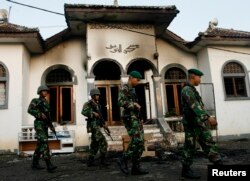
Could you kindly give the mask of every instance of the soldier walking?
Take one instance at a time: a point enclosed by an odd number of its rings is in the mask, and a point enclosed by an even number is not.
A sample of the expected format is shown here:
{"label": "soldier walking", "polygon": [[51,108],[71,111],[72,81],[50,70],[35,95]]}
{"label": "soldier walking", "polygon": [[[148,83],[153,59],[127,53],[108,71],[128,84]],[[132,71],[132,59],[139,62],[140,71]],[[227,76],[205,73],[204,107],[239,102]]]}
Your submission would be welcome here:
{"label": "soldier walking", "polygon": [[188,82],[184,86],[181,92],[181,98],[183,109],[183,113],[184,113],[182,122],[184,127],[185,135],[185,140],[184,147],[182,153],[182,165],[183,163],[182,172],[182,176],[186,178],[194,179],[198,179],[201,177],[192,171],[190,167],[193,163],[193,159],[196,149],[195,145],[197,141],[208,156],[209,161],[215,164],[222,164],[221,158],[218,152],[217,145],[213,139],[211,133],[209,129],[209,125],[216,126],[217,122],[215,118],[209,116],[209,115],[204,109],[204,105],[200,96],[195,87],[199,85],[201,81],[201,77],[203,74],[200,70],[196,69],[189,69],[188,72]]}
{"label": "soldier walking", "polygon": [[48,172],[51,172],[57,168],[57,166],[54,166],[51,162],[51,157],[48,142],[48,126],[51,130],[51,131],[55,132],[55,129],[53,125],[48,121],[51,121],[50,116],[50,109],[49,104],[46,99],[45,99],[48,94],[49,88],[43,85],[38,87],[37,94],[40,95],[39,98],[33,98],[31,102],[28,109],[28,113],[35,117],[34,126],[36,133],[37,140],[37,144],[36,149],[33,155],[33,159],[31,167],[33,169],[44,169],[44,167],[40,166],[39,161],[40,157],[42,156],[42,157],[46,163]]}
{"label": "soldier walking", "polygon": [[88,167],[89,166],[96,166],[95,161],[94,163],[94,158],[99,150],[100,151],[101,165],[107,166],[111,164],[110,163],[106,161],[107,147],[107,142],[105,137],[102,133],[101,131],[101,127],[105,128],[103,129],[108,129],[103,118],[101,111],[101,107],[99,103],[100,92],[99,89],[93,89],[90,91],[91,99],[92,100],[90,100],[84,104],[83,108],[81,113],[85,116],[87,117],[87,133],[91,133],[91,137],[90,152],[87,162]]}
{"label": "soldier walking", "polygon": [[141,120],[139,115],[140,113],[141,106],[138,104],[138,100],[133,87],[135,87],[139,82],[142,77],[140,73],[137,71],[132,71],[129,75],[128,83],[124,85],[122,89],[119,93],[118,102],[119,106],[123,108],[123,122],[127,131],[127,132],[130,137],[130,142],[128,148],[123,154],[122,158],[120,158],[117,162],[120,169],[124,174],[129,174],[128,165],[128,159],[132,159],[132,165],[131,174],[133,175],[137,175],[148,174],[148,171],[145,170],[140,167],[140,159],[144,149],[144,137],[143,124],[143,120]]}

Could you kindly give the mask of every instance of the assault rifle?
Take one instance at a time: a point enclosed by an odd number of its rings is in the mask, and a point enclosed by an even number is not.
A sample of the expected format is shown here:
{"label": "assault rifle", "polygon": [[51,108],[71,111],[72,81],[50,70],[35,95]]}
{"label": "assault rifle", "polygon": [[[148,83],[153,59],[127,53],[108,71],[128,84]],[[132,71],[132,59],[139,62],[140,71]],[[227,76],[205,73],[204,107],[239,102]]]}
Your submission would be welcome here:
{"label": "assault rifle", "polygon": [[41,105],[42,101],[40,101],[38,105],[39,110],[46,116],[46,122],[50,128],[51,130],[54,134],[57,140],[58,140],[58,139],[54,126],[53,126],[51,118],[50,113],[49,111],[44,109],[44,106]]}
{"label": "assault rifle", "polygon": [[[99,115],[100,119],[100,123],[101,125],[105,125],[105,121],[102,115],[101,110],[101,108],[98,103],[98,108],[97,112]],[[111,135],[111,133],[108,127],[103,126],[104,130],[105,133],[110,137],[112,141],[114,141]]]}

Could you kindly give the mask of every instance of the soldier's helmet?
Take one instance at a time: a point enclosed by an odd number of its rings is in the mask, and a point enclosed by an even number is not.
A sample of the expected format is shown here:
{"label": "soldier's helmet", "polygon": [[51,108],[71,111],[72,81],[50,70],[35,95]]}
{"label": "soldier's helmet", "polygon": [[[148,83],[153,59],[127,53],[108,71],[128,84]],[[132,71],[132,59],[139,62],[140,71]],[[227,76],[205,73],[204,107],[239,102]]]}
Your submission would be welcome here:
{"label": "soldier's helmet", "polygon": [[40,94],[40,92],[45,90],[49,91],[49,89],[46,85],[43,85],[39,86],[37,90],[37,94]]}
{"label": "soldier's helmet", "polygon": [[91,89],[90,94],[90,96],[99,95],[100,95],[100,93],[99,89]]}

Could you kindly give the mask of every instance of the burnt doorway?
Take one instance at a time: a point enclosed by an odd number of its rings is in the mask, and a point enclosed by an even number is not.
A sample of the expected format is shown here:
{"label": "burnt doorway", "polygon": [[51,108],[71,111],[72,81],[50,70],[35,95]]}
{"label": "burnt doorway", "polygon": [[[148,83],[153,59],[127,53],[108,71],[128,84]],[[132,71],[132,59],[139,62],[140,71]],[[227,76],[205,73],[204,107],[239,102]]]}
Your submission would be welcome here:
{"label": "burnt doorway", "polygon": [[120,88],[120,85],[111,84],[109,85],[105,84],[103,85],[99,84],[95,86],[100,90],[101,94],[99,102],[100,102],[102,110],[104,120],[108,122],[108,125],[121,125],[120,109],[118,105],[118,96]]}
{"label": "burnt doorway", "polygon": [[146,106],[146,96],[145,94],[146,84],[138,84],[135,88],[135,90],[139,103],[141,106],[141,108],[140,115],[144,122],[146,122],[147,118],[147,112],[145,104]]}
{"label": "burnt doorway", "polygon": [[182,115],[181,97],[181,91],[184,84],[187,80],[187,77],[185,72],[181,69],[177,67],[172,67],[167,70],[165,74],[165,85],[167,104],[167,115],[170,116],[177,116]]}
{"label": "burnt doorway", "polygon": [[52,70],[47,74],[46,79],[46,83],[47,85],[50,89],[50,93],[48,97],[48,100],[50,104],[51,118],[53,122],[58,122],[56,123],[63,124],[74,123],[74,114],[73,93],[73,85],[71,73],[66,70],[62,68],[57,68]]}
{"label": "burnt doorway", "polygon": [[139,100],[139,103],[141,107],[141,116],[145,123],[150,124],[154,123],[153,119],[152,114],[153,113],[152,108],[154,109],[153,101],[151,101],[152,96],[151,95],[151,91],[154,91],[152,86],[153,82],[152,75],[157,74],[157,70],[152,62],[146,59],[137,59],[131,61],[127,68],[127,74],[129,75],[130,72],[135,70],[136,71],[141,72],[139,73],[143,76],[139,83],[135,88],[135,91],[137,96]]}
{"label": "burnt doorway", "polygon": [[120,109],[118,105],[118,96],[120,88],[121,83],[120,81],[121,73],[120,68],[118,64],[112,61],[108,60],[104,60],[102,61],[101,61],[94,67],[93,72],[95,76],[95,81],[94,83],[96,88],[100,89],[101,94],[99,102],[100,102],[102,108],[102,112],[104,120],[107,121],[108,125],[122,125],[122,123],[120,113]]}

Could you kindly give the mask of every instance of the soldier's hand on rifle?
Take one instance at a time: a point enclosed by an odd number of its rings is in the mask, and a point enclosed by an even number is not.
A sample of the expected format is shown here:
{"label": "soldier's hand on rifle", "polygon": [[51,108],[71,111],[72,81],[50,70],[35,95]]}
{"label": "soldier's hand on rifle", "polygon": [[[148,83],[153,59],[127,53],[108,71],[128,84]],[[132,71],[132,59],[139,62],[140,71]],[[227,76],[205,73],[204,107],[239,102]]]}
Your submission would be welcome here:
{"label": "soldier's hand on rifle", "polygon": [[55,128],[54,127],[50,127],[51,131],[54,132],[55,132]]}
{"label": "soldier's hand on rifle", "polygon": [[110,135],[110,131],[107,125],[105,123],[103,126],[104,130],[109,137]]}
{"label": "soldier's hand on rifle", "polygon": [[105,123],[103,126],[104,129],[108,129],[108,127]]}
{"label": "soldier's hand on rifle", "polygon": [[137,103],[135,101],[134,105],[139,111],[141,108],[141,106]]}
{"label": "soldier's hand on rifle", "polygon": [[98,113],[94,112],[93,113],[94,117],[98,118],[99,120],[100,116]]}
{"label": "soldier's hand on rifle", "polygon": [[47,119],[47,116],[43,113],[41,113],[41,118],[43,119]]}
{"label": "soldier's hand on rifle", "polygon": [[217,124],[217,122],[215,118],[213,117],[209,117],[208,119],[208,123],[212,126],[216,126]]}

